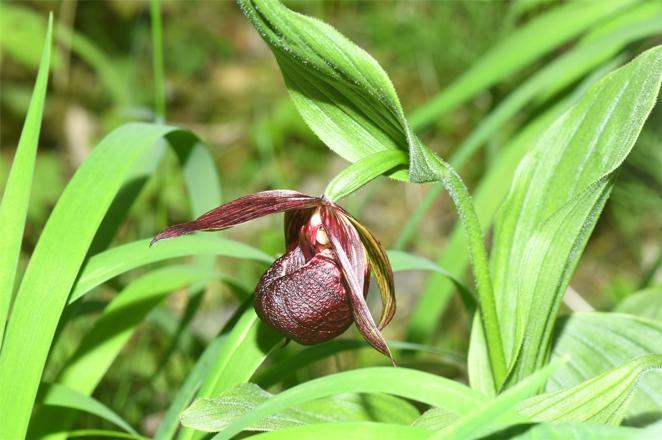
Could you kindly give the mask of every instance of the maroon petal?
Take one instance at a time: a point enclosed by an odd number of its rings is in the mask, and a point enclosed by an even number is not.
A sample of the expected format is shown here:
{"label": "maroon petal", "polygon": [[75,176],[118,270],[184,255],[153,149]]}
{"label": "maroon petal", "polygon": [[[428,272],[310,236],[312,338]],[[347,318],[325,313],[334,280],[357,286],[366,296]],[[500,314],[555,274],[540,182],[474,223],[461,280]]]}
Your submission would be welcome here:
{"label": "maroon petal", "polygon": [[152,240],[151,245],[163,239],[172,238],[198,231],[213,231],[226,229],[239,224],[270,214],[296,209],[309,208],[320,205],[321,200],[295,191],[287,190],[269,190],[242,197],[211,210],[193,221],[172,226],[162,231]]}
{"label": "maroon petal", "polygon": [[345,216],[336,212],[335,206],[323,206],[321,209],[322,221],[347,283],[352,311],[355,322],[362,336],[376,349],[391,359],[395,365],[390,351],[387,344],[370,313],[363,294],[366,270],[368,266],[362,242],[356,230]]}

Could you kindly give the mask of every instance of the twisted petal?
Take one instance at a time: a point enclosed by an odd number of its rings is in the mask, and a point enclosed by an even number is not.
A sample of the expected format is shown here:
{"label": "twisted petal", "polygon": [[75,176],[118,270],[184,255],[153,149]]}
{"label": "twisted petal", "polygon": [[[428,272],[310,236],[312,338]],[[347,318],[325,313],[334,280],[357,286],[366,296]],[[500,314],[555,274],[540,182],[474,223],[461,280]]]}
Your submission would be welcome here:
{"label": "twisted petal", "polygon": [[361,239],[357,231],[347,217],[338,211],[336,206],[322,206],[321,211],[322,222],[329,238],[332,247],[340,264],[349,289],[349,294],[353,317],[358,328],[363,337],[376,349],[393,360],[387,344],[371,315],[363,295],[367,268],[367,260]]}
{"label": "twisted petal", "polygon": [[172,226],[162,231],[152,240],[151,245],[163,239],[172,238],[198,231],[211,231],[222,230],[267,215],[285,211],[315,207],[321,205],[321,200],[295,191],[287,190],[270,190],[256,193],[242,197],[211,210],[193,221]]}
{"label": "twisted petal", "polygon": [[396,310],[396,304],[393,273],[389,259],[385,250],[377,238],[364,226],[344,210],[342,212],[356,229],[366,251],[370,268],[375,277],[380,291],[382,302],[382,311],[378,326],[381,331],[392,319]]}

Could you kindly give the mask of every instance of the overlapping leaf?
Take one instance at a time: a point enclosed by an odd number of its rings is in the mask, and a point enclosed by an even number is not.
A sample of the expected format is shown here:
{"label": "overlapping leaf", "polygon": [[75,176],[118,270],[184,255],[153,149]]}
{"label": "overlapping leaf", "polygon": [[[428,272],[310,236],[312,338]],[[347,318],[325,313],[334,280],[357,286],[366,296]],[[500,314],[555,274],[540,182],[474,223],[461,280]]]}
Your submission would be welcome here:
{"label": "overlapping leaf", "polygon": [[[592,88],[583,98],[548,129],[519,167],[512,189],[497,218],[492,260],[499,314],[510,318],[500,321],[507,357],[513,367],[508,380],[515,382],[541,366],[545,359],[555,315],[572,272],[613,184],[614,173],[629,153],[657,97],[662,73],[662,46],[646,52],[624,67],[610,74]],[[480,338],[473,337],[474,351],[481,345]]]}
{"label": "overlapping leaf", "polygon": [[523,414],[537,421],[590,422],[614,425],[619,425],[625,414],[636,386],[643,375],[652,371],[662,369],[662,355],[646,355],[633,360],[619,367],[607,371],[595,377],[570,388],[537,396],[526,400],[518,406],[518,410]]}
{"label": "overlapping leaf", "polygon": [[[352,394],[348,394],[308,402],[272,415],[247,428],[247,430],[262,431],[270,431],[305,424],[362,421],[378,421],[405,424],[411,423],[419,414],[415,407],[403,400],[392,396],[375,394],[361,396]],[[219,432],[236,419],[250,412],[258,405],[270,399],[274,396],[252,383],[246,383],[237,386],[214,398],[197,399],[182,415],[182,424],[188,427],[209,432]]]}
{"label": "overlapping leaf", "polygon": [[[557,324],[556,335],[553,345],[552,357],[569,356],[570,363],[555,373],[547,383],[546,392],[553,392],[572,387],[641,356],[653,354],[662,354],[662,322],[620,313],[580,313],[560,320]],[[644,376],[638,384],[627,414],[633,416],[656,413],[662,409],[662,372],[652,371]]]}

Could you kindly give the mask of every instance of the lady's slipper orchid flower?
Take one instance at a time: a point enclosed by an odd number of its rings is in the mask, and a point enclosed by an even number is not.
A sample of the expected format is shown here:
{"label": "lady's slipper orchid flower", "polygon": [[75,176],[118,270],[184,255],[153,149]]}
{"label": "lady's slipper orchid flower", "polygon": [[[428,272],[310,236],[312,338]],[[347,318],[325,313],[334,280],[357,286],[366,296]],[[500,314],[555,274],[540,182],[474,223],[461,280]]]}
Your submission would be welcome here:
{"label": "lady's slipper orchid flower", "polygon": [[[391,354],[380,330],[390,322],[395,312],[394,284],[392,271],[386,252],[373,234],[342,208],[324,197],[313,197],[289,190],[271,190],[245,196],[215,208],[191,222],[175,225],[162,231],[153,239],[152,243],[197,231],[211,231],[222,230],[272,213],[285,212],[285,227],[286,253],[275,261],[263,275],[255,290],[255,309],[260,319],[289,338],[306,345],[324,342],[342,334],[354,321],[363,337],[375,348],[392,359]],[[371,271],[375,277],[381,292],[382,312],[379,324],[375,324],[366,303]]]}

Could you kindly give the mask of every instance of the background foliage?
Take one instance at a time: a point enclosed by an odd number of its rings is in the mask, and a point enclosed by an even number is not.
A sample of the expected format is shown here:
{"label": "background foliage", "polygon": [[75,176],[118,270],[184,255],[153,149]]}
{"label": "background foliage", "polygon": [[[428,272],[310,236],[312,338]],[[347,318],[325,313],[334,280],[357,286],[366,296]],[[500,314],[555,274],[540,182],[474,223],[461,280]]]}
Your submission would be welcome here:
{"label": "background foliage", "polygon": [[[291,8],[330,23],[377,60],[369,73],[389,72],[376,83],[359,84],[360,100],[385,92],[386,111],[371,105],[369,138],[349,129],[346,142],[337,144],[302,109],[315,91],[335,87],[335,103],[354,95],[332,67],[308,90],[309,70],[296,64],[308,50],[263,39],[235,3],[227,2],[34,2],[0,4],[1,92],[0,184],[4,193],[0,216],[5,239],[0,250],[2,326],[13,294],[13,307],[0,354],[0,389],[14,398],[0,402],[20,434],[31,417],[30,436],[62,436],[63,431],[98,437],[119,428],[130,436],[172,437],[193,396],[201,397],[182,418],[186,426],[209,429],[283,428],[266,436],[320,436],[321,414],[338,414],[334,434],[429,437],[431,430],[456,438],[479,437],[523,420],[512,412],[566,424],[538,426],[526,432],[547,437],[632,436],[630,428],[567,424],[576,421],[646,426],[661,417],[660,375],[647,374],[633,398],[631,392],[641,372],[658,366],[661,296],[659,285],[662,163],[659,105],[641,129],[659,88],[659,48],[591,89],[602,77],[652,47],[662,33],[662,9],[656,1],[622,1],[581,4],[546,2],[286,2]],[[398,314],[385,332],[403,372],[379,368],[389,362],[367,349],[353,329],[341,339],[318,347],[276,347],[278,336],[264,332],[248,305],[251,291],[262,271],[283,246],[280,219],[263,220],[213,237],[189,237],[148,250],[145,240],[164,226],[193,217],[229,199],[268,188],[291,188],[318,195],[347,163],[328,149],[313,132],[345,158],[354,161],[383,145],[407,152],[424,144],[455,167],[471,192],[477,216],[492,246],[491,265],[498,311],[505,316],[548,298],[538,317],[560,306],[560,321],[518,318],[500,326],[507,361],[516,360],[517,375],[509,374],[509,390],[494,401],[459,384],[468,383],[488,395],[498,391],[487,369],[479,321],[471,321],[473,276],[468,267],[469,249],[452,199],[435,187],[379,178],[341,202],[390,248],[396,274]],[[553,341],[550,357],[560,361],[519,382],[546,363],[546,353],[515,353],[523,336]],[[542,133],[572,104],[579,103],[567,119],[596,121],[573,139],[571,123],[556,132]],[[339,197],[355,189],[363,175],[350,172],[327,188]],[[530,266],[504,271],[504,262],[548,243],[550,254],[528,255]],[[404,161],[402,154],[376,157],[364,168],[386,172]],[[606,407],[590,407],[591,389],[611,389]],[[558,208],[571,210],[585,222],[547,221]],[[271,407],[268,418],[237,419],[266,401]],[[398,128],[383,130],[377,122],[395,108]],[[581,410],[562,414],[552,403],[573,400]],[[518,188],[535,188],[520,216]],[[548,179],[521,159],[538,144],[527,160],[552,173]],[[357,119],[367,110],[359,101],[348,114]],[[335,50],[310,60],[312,66],[338,54]],[[350,62],[336,65],[344,76],[354,74]],[[548,377],[544,395],[519,403],[540,389]],[[49,10],[54,12],[53,36],[47,35]],[[563,148],[587,152],[563,159]],[[346,49],[351,56],[363,57],[348,40]],[[491,226],[496,210],[507,196],[507,204]],[[342,391],[377,393],[332,396]],[[485,283],[476,290],[483,305]],[[596,206],[582,217],[575,211]],[[199,436],[190,428],[181,437]],[[578,167],[585,170],[572,186]]]}

